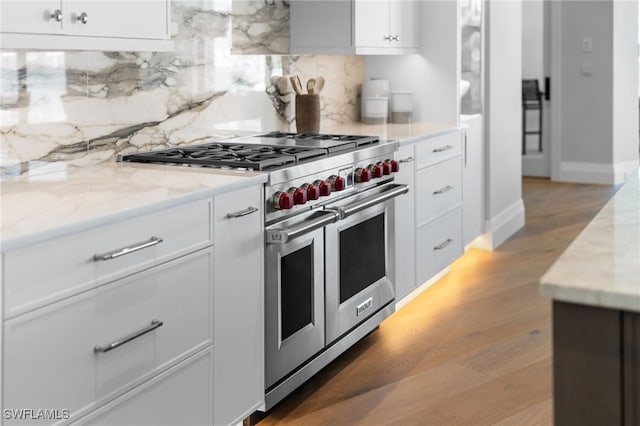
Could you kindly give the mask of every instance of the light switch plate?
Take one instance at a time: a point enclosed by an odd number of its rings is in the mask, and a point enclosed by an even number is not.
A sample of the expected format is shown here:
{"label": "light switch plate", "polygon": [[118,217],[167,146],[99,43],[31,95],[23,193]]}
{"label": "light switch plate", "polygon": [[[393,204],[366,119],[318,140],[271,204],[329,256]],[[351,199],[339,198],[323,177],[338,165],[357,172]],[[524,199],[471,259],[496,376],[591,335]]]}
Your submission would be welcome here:
{"label": "light switch plate", "polygon": [[591,37],[584,37],[582,40],[582,52],[587,53],[588,53],[592,52],[593,48],[593,44],[592,39]]}

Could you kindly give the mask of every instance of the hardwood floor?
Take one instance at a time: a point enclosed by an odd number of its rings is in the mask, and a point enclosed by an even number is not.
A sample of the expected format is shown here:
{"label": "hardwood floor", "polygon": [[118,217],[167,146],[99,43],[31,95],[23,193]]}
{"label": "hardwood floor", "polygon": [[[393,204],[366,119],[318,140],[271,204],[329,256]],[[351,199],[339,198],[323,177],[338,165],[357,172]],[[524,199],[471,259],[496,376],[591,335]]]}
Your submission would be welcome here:
{"label": "hardwood floor", "polygon": [[618,187],[554,183],[541,179],[523,179],[523,197],[526,208],[526,226],[494,252],[471,250],[453,264],[447,275],[383,323],[378,330],[361,341],[272,409],[258,425],[527,425],[552,424],[551,371],[551,302],[538,294],[537,281],[547,269],[614,193]]}

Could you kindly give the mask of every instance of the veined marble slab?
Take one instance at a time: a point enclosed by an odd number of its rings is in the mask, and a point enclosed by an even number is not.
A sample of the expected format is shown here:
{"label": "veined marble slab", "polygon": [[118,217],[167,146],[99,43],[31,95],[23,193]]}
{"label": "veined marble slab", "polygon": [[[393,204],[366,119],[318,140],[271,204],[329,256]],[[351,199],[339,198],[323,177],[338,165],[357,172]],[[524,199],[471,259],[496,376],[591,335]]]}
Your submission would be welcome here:
{"label": "veined marble slab", "polygon": [[0,172],[4,177],[27,173],[34,162],[63,162],[80,167],[107,161],[119,154],[194,143],[217,138],[221,129],[257,131],[268,130],[291,131],[294,127],[293,97],[290,86],[279,92],[273,84],[277,77],[299,74],[302,80],[323,75],[327,82],[321,95],[323,122],[343,123],[358,118],[359,86],[365,78],[364,58],[353,56],[287,56],[289,31],[289,2],[281,0],[244,0],[205,2],[190,0],[172,0],[171,5],[171,32],[175,47],[174,52],[94,52],[0,51]]}
{"label": "veined marble slab", "polygon": [[0,237],[2,252],[132,217],[162,208],[255,184],[266,183],[267,175],[263,173],[197,169],[172,166],[129,163],[109,162],[91,167],[71,168],[63,163],[49,164],[48,169],[1,182],[1,214]]}
{"label": "veined marble slab", "polygon": [[545,274],[540,281],[540,290],[542,294],[559,301],[623,310],[640,312],[640,174],[634,174],[602,209]]}

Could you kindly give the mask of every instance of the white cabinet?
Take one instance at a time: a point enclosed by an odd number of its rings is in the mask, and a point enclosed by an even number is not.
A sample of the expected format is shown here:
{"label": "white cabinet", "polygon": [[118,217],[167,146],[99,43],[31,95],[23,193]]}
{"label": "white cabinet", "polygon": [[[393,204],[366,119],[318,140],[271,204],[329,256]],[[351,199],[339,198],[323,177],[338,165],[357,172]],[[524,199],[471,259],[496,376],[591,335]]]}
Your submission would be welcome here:
{"label": "white cabinet", "polygon": [[148,50],[163,51],[173,49],[169,33],[169,0],[147,0],[125,1],[87,0],[30,1],[14,0],[3,0],[0,4],[2,14],[0,47],[4,49],[22,48],[33,49],[69,50],[73,49],[92,50]]}
{"label": "white cabinet", "polygon": [[464,132],[464,148],[463,195],[463,242],[465,246],[469,244],[483,233],[484,229],[484,184],[483,177],[484,163],[483,150],[482,115],[477,114],[463,117],[462,122],[468,126]]}
{"label": "white cabinet", "polygon": [[422,285],[452,262],[463,253],[462,228],[463,158],[463,142],[459,130],[444,134],[419,140],[413,145],[402,146],[395,157],[401,162],[401,172],[396,179],[400,182],[409,184],[412,189],[406,197],[397,199],[395,218],[397,252],[396,267],[396,299],[400,300],[416,288]]}
{"label": "white cabinet", "polygon": [[363,48],[391,48],[418,49],[418,38],[416,21],[417,11],[417,5],[414,1],[400,0],[375,1],[367,0],[354,0],[354,26],[355,46]]}
{"label": "white cabinet", "polygon": [[311,0],[291,2],[290,9],[290,49],[293,54],[396,54],[419,53],[419,28],[418,21],[420,2],[411,0],[337,0],[333,1]]}
{"label": "white cabinet", "polygon": [[15,1],[3,0],[0,4],[0,31],[3,33],[20,33],[43,34],[59,34],[62,30],[62,3],[60,0],[38,1]]}
{"label": "white cabinet", "polygon": [[137,426],[199,426],[213,424],[211,402],[214,398],[212,382],[213,354],[211,347],[196,355],[136,388],[74,423],[72,425]]}
{"label": "white cabinet", "polygon": [[394,239],[396,256],[395,269],[396,296],[397,300],[414,289],[415,285],[415,200],[416,196],[414,193],[415,189],[414,148],[413,144],[400,147],[394,157],[400,164],[400,169],[395,178],[396,183],[408,185],[410,189],[408,193],[397,197],[394,202],[394,215],[395,231],[392,235]]}
{"label": "white cabinet", "polygon": [[215,355],[214,383],[215,387],[214,417],[216,425],[236,424],[264,404],[264,272],[263,262],[264,254],[262,200],[262,187],[256,186],[215,197],[214,219],[215,227],[214,329]]}
{"label": "white cabinet", "polygon": [[[263,192],[261,184],[254,185],[160,210],[2,253],[2,290],[5,296],[2,307],[2,378],[1,409],[35,408],[68,410],[69,421],[80,424],[217,425],[237,424],[264,404],[264,289]],[[14,424],[14,420],[4,418],[2,424]],[[37,422],[50,425],[57,419]]]}

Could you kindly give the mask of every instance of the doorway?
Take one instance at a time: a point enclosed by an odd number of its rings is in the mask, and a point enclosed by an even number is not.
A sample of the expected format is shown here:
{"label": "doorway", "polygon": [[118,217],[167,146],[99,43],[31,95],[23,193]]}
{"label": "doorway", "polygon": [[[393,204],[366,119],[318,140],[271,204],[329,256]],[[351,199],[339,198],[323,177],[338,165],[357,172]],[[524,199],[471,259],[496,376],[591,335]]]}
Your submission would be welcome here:
{"label": "doorway", "polygon": [[529,0],[522,3],[522,12],[523,16],[522,25],[522,41],[523,45],[522,54],[522,80],[536,80],[542,95],[541,109],[528,109],[523,111],[522,170],[523,176],[550,177],[551,173],[550,161],[551,139],[551,111],[550,92],[550,80],[547,80],[551,74],[551,0]]}

